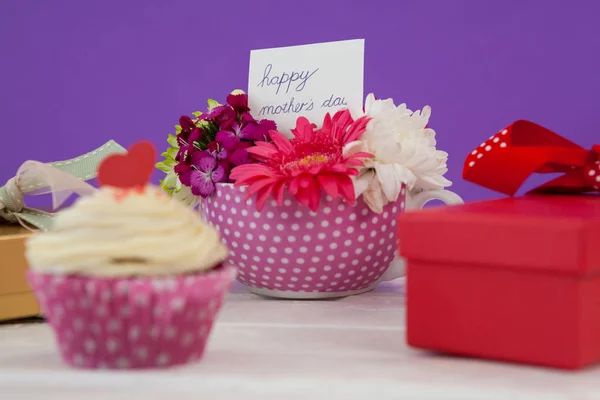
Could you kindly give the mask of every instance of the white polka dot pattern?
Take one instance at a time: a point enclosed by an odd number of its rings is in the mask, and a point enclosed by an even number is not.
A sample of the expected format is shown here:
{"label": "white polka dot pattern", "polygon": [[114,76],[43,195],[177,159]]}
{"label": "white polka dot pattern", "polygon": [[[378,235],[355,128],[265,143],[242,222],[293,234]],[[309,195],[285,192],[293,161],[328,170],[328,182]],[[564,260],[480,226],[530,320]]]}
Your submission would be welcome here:
{"label": "white polka dot pattern", "polygon": [[159,278],[104,279],[80,277],[61,277],[30,272],[28,276],[45,316],[55,333],[61,356],[67,364],[79,368],[132,369],[145,368],[158,368],[184,364],[201,358],[215,318],[219,311],[225,294],[234,278],[236,271],[231,265],[207,274]]}
{"label": "white polka dot pattern", "polygon": [[[201,212],[204,220],[213,225],[221,232],[222,239],[230,249],[230,262],[239,267],[238,280],[248,286],[263,289],[297,292],[345,292],[365,289],[373,285],[384,273],[393,259],[396,251],[396,226],[397,218],[404,208],[406,193],[404,186],[397,202],[387,205],[381,215],[373,213],[360,198],[353,207],[340,200],[322,196],[320,211],[316,213],[301,205],[293,197],[286,198],[282,206],[268,201],[261,212],[257,212],[252,199],[245,203],[243,191],[228,184],[218,184],[215,197],[202,200]],[[236,217],[231,224],[226,219],[235,213]]]}
{"label": "white polka dot pattern", "polygon": [[506,141],[506,136],[509,130],[505,129],[497,134],[490,137],[488,141],[483,143],[476,149],[472,151],[468,158],[467,163],[468,167],[473,167],[476,165],[476,161],[484,157],[486,153],[492,151],[495,147],[504,148],[508,147]]}
{"label": "white polka dot pattern", "polygon": [[600,160],[597,160],[588,164],[584,169],[584,178],[586,181],[588,186],[596,190],[600,190]]}
{"label": "white polka dot pattern", "polygon": [[[485,180],[493,181],[497,179],[490,175],[494,172],[500,175],[499,165],[507,163],[506,159],[499,160],[494,156],[504,155],[516,163],[518,168],[508,175],[515,174],[517,180],[524,177],[523,173],[530,174],[536,171],[527,169],[531,166],[526,163],[521,165],[519,161],[520,154],[515,152],[523,151],[529,146],[543,146],[544,141],[553,139],[555,143],[560,143],[554,133],[527,121],[517,121],[507,128],[490,137],[488,141],[484,142],[467,156],[463,172],[464,178],[486,187],[508,194],[513,194],[522,181],[515,182],[517,186],[513,188],[513,183],[509,180],[499,181],[505,184],[492,186]],[[559,181],[551,181],[549,185],[545,185],[545,189],[560,187],[569,192],[600,192],[600,145],[594,145],[586,158],[584,165],[570,165],[571,172]],[[570,161],[566,154],[555,160],[558,165]],[[490,171],[478,170],[478,166],[483,160],[485,166],[487,161]],[[524,136],[537,137],[542,143],[534,145],[535,139],[521,140]],[[546,166],[552,170],[551,164],[548,158]],[[554,172],[563,172],[559,167]],[[531,156],[537,161],[539,156]],[[522,171],[517,171],[522,167],[526,168]],[[558,157],[559,152],[551,158]],[[510,147],[514,147],[507,153]]]}

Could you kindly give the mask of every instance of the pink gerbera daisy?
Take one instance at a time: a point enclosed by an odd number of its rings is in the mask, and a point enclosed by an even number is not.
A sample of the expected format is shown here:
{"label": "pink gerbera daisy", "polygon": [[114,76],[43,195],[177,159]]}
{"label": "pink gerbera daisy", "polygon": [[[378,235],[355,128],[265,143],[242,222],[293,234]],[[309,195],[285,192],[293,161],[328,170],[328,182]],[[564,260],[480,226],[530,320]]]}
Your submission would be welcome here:
{"label": "pink gerbera daisy", "polygon": [[348,150],[356,146],[347,146],[358,139],[365,130],[369,117],[362,117],[354,121],[347,109],[335,114],[333,118],[327,113],[321,129],[317,129],[304,117],[298,118],[296,128],[292,131],[294,138],[290,140],[278,131],[269,131],[273,143],[263,142],[256,142],[256,146],[247,149],[260,163],[241,165],[231,171],[230,178],[235,181],[235,187],[247,186],[246,199],[257,193],[256,207],[260,211],[271,194],[280,206],[283,202],[283,197],[286,190],[302,204],[314,211],[318,209],[322,191],[334,198],[341,197],[352,205],[356,200],[351,176],[358,176],[358,168],[364,164],[361,158],[372,157],[370,153],[358,152],[350,155]]}

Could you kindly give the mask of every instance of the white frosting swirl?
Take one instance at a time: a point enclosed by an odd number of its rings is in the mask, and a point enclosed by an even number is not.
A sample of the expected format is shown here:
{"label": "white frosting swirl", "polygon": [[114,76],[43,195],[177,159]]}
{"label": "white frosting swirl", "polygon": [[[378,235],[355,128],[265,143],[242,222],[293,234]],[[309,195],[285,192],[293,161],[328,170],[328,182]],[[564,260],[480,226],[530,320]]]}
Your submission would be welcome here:
{"label": "white frosting swirl", "polygon": [[142,191],[125,193],[121,190],[104,186],[93,195],[82,198],[71,207],[57,215],[52,231],[37,233],[28,240],[26,246],[26,256],[32,270],[45,273],[113,277],[171,275],[192,272],[206,271],[215,267],[227,258],[228,251],[214,228],[202,222],[198,214],[190,208],[171,198],[159,188],[149,185]]}

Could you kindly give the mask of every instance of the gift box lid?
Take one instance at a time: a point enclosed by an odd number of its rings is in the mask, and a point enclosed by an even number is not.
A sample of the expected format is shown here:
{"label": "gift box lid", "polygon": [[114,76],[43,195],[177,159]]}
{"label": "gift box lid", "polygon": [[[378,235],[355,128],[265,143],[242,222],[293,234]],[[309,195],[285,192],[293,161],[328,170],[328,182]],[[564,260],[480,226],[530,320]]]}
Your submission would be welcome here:
{"label": "gift box lid", "polygon": [[457,206],[433,208],[420,211],[403,213],[399,221],[400,254],[407,259],[463,265],[467,264],[491,267],[515,268],[582,275],[600,270],[600,196],[544,195],[530,195],[470,203]]}

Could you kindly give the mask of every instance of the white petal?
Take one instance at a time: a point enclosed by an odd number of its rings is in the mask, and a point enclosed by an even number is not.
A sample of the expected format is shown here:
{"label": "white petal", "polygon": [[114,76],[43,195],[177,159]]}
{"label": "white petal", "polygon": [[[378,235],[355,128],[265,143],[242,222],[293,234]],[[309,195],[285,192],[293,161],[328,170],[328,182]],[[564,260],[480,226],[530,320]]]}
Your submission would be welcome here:
{"label": "white petal", "polygon": [[428,105],[426,105],[422,110],[421,115],[426,121],[427,124],[431,116],[431,107]]}
{"label": "white petal", "polygon": [[429,128],[425,128],[423,132],[423,135],[430,146],[435,148],[435,147],[437,143],[436,138],[435,140],[436,133],[433,129]]}
{"label": "white petal", "polygon": [[369,93],[366,98],[365,101],[365,106],[364,106],[366,115],[367,114],[368,116],[370,112],[376,100],[375,101],[375,97],[373,93]]}
{"label": "white petal", "polygon": [[387,199],[384,194],[381,186],[378,179],[373,179],[367,191],[363,194],[363,198],[365,202],[370,209],[376,213],[380,214],[383,210],[383,206],[388,203]]}
{"label": "white petal", "polygon": [[400,189],[402,185],[401,177],[396,173],[400,170],[396,166],[400,166],[397,164],[375,164],[375,173],[377,174],[377,178],[381,184],[382,190],[388,200],[392,201],[396,201],[396,200],[400,194]]}
{"label": "white petal", "polygon": [[353,181],[354,186],[355,196],[358,197],[362,194],[368,189],[375,176],[375,172],[369,171],[356,178],[354,178]]}
{"label": "white petal", "polygon": [[426,190],[435,190],[442,189],[451,185],[453,183],[441,175],[427,175],[425,176],[420,176],[416,184],[417,187]]}
{"label": "white petal", "polygon": [[346,157],[359,152],[368,151],[366,143],[360,140],[356,140],[347,144],[343,147],[343,156]]}
{"label": "white petal", "polygon": [[190,188],[186,186],[183,186],[180,191],[173,194],[173,198],[181,202],[190,208],[194,208],[199,202],[198,196],[193,195]]}
{"label": "white petal", "polygon": [[401,151],[400,146],[396,139],[393,131],[387,130],[379,130],[379,128],[371,133],[370,131],[365,133],[364,139],[366,140],[368,151],[375,155],[376,159],[383,162],[392,162],[396,160]]}
{"label": "white petal", "polygon": [[374,212],[380,215],[383,211],[384,202],[385,200],[383,196],[381,196],[381,192],[371,191],[364,194],[363,198],[368,207]]}
{"label": "white petal", "polygon": [[365,111],[367,115],[373,118],[383,118],[388,115],[395,110],[394,100],[390,98],[383,100],[375,100],[373,95],[372,99],[368,97],[365,107]]}

